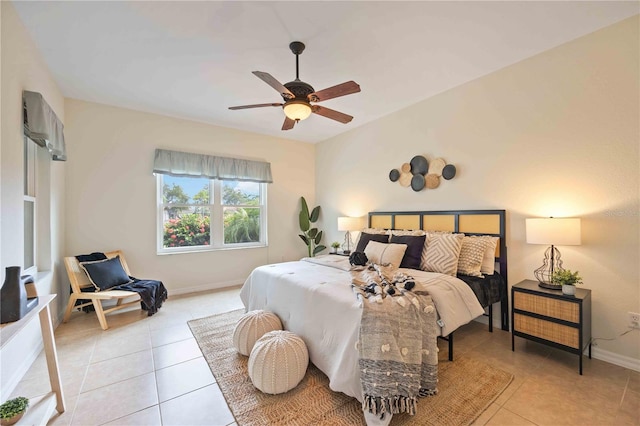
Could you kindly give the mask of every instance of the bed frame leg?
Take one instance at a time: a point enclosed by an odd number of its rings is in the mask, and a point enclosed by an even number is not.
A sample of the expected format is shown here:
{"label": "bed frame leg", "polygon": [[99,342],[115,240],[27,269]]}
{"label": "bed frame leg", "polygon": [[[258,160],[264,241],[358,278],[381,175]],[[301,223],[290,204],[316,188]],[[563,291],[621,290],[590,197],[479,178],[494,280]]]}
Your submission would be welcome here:
{"label": "bed frame leg", "polygon": [[493,305],[491,304],[489,304],[488,309],[488,313],[489,313],[488,317],[489,321],[489,332],[493,332]]}
{"label": "bed frame leg", "polygon": [[448,355],[448,359],[449,361],[453,361],[453,333],[454,332],[450,333],[447,340],[448,340],[448,351],[449,351]]}

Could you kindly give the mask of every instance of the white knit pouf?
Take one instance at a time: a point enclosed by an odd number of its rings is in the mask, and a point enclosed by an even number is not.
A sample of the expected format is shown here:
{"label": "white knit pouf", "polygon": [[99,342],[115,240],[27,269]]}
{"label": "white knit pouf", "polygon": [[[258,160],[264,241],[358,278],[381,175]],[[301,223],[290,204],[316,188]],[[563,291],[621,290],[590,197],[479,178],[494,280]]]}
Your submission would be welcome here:
{"label": "white knit pouf", "polygon": [[276,330],[282,330],[282,323],[278,316],[274,313],[262,310],[255,310],[247,313],[240,318],[234,330],[233,337],[233,344],[237,351],[242,355],[249,356],[256,341],[268,332]]}
{"label": "white knit pouf", "polygon": [[256,342],[248,361],[248,372],[254,386],[263,392],[269,394],[278,394],[286,392],[297,386],[305,375],[309,360],[308,351],[303,340],[295,334],[288,331],[274,331],[267,333]]}

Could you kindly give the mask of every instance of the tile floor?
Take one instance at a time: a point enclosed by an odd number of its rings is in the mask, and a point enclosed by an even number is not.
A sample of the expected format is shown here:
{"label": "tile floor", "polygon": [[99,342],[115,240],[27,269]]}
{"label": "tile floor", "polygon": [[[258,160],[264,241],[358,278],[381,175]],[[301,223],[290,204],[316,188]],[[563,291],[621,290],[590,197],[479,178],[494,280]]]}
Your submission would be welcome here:
{"label": "tile floor", "polygon": [[[239,287],[170,298],[156,316],[147,317],[137,309],[108,316],[110,330],[102,331],[94,314],[74,313],[68,323],[60,325],[55,333],[67,411],[51,420],[51,425],[235,425],[233,417],[187,325],[189,320],[240,308]],[[510,333],[499,330],[489,333],[484,325],[472,322],[456,332],[455,355],[473,357],[513,373],[516,378],[505,391],[476,421],[477,425],[640,425],[640,373],[596,360],[585,359],[584,376],[577,374],[577,356],[516,337],[516,351],[512,353]],[[33,397],[50,391],[45,361],[42,353],[12,394]],[[445,343],[440,350],[447,352]]]}

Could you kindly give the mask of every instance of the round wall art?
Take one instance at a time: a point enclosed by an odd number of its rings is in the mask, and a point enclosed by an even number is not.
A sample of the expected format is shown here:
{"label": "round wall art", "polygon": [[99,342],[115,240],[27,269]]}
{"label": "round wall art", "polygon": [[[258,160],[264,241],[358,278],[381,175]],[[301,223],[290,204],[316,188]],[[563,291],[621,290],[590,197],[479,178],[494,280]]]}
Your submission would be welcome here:
{"label": "round wall art", "polygon": [[389,172],[389,180],[392,182],[397,182],[404,187],[411,187],[413,191],[417,192],[421,191],[425,188],[430,189],[435,189],[439,187],[441,182],[441,177],[448,181],[456,175],[456,167],[452,164],[447,164],[443,158],[436,158],[430,161],[425,157],[421,155],[416,155],[411,159],[409,163],[403,163],[399,169],[395,168]]}

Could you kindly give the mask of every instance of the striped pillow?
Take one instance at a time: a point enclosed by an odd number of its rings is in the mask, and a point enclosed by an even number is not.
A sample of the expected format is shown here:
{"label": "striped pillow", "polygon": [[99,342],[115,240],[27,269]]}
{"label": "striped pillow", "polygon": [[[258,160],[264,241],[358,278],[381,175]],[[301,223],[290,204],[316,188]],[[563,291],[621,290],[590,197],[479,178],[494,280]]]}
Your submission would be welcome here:
{"label": "striped pillow", "polygon": [[426,251],[421,269],[431,272],[436,272],[456,276],[458,262],[464,234],[428,234]]}
{"label": "striped pillow", "polygon": [[457,273],[459,274],[478,277],[482,277],[481,269],[487,245],[491,242],[489,240],[482,238],[465,236],[463,239],[458,262]]}

